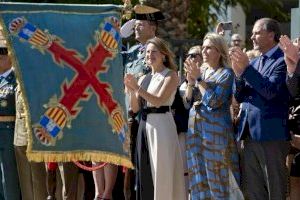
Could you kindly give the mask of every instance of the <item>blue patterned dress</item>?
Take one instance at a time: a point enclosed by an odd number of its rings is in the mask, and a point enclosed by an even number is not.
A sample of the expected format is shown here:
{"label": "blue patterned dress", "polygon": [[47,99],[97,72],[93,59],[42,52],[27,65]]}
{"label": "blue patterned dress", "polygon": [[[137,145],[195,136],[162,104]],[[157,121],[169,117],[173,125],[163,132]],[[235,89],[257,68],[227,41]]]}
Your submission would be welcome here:
{"label": "blue patterned dress", "polygon": [[[189,174],[189,185],[191,192],[191,200],[206,199],[222,199],[226,200],[233,199],[244,199],[239,188],[239,173],[238,156],[234,140],[234,136],[230,111],[230,107],[232,95],[232,87],[234,75],[231,69],[227,68],[221,68],[212,72],[205,80],[208,86],[208,88],[202,97],[198,88],[193,89],[192,107],[189,116],[189,126],[186,138],[188,170]],[[207,69],[205,69],[203,75],[203,80]]]}

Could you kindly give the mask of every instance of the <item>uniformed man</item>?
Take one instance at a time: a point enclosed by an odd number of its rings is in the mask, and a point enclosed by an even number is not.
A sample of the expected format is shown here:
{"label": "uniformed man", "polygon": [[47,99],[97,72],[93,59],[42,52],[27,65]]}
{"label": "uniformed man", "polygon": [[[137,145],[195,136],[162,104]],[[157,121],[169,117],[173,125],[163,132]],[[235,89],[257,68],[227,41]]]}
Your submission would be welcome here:
{"label": "uniformed man", "polygon": [[21,200],[20,191],[17,168],[15,157],[14,147],[13,142],[14,138],[15,118],[16,113],[15,106],[15,99],[16,81],[14,72],[12,66],[12,62],[7,48],[6,43],[1,34],[0,43],[0,167],[1,165],[0,171],[2,179],[0,183],[1,186],[0,191],[0,199],[9,200]]}
{"label": "uniformed man", "polygon": [[[135,38],[138,42],[138,44],[134,45],[127,51],[123,53],[124,59],[125,73],[135,74],[138,79],[140,77],[151,70],[146,67],[144,59],[145,57],[145,51],[146,47],[145,45],[148,40],[156,36],[157,26],[157,22],[164,19],[164,17],[160,10],[149,6],[141,5],[136,5],[134,8],[135,15],[135,19],[128,22],[128,26],[125,25],[120,28],[126,30],[126,32],[130,31],[133,29],[135,34]],[[122,30],[121,31],[121,35],[129,35],[125,33],[122,34]]]}
{"label": "uniformed man", "polygon": [[[122,26],[121,31],[121,35],[125,35],[128,36],[130,31],[135,33],[135,38],[139,44],[133,45],[127,52],[123,52],[124,64],[124,74],[134,74],[137,79],[151,71],[151,69],[146,65],[145,60],[145,56],[146,44],[147,40],[155,37],[157,31],[158,21],[163,20],[164,17],[161,11],[155,8],[149,6],[143,5],[136,5],[134,8],[134,12],[135,16],[134,19],[128,22]],[[136,119],[136,115],[130,110],[128,101],[128,97],[126,94],[126,108],[128,112],[128,124],[131,134],[131,145],[130,145],[132,161],[134,161],[134,156],[137,130],[138,126]],[[134,199],[135,195],[133,194],[134,190],[134,176],[131,170],[127,170],[125,176],[124,187],[125,199]]]}

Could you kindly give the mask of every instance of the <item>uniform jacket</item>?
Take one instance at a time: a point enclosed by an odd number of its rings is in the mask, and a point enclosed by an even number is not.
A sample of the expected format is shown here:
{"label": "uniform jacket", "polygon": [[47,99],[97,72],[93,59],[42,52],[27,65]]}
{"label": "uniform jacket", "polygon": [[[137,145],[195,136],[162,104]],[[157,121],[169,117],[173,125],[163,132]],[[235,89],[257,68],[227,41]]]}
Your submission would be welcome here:
{"label": "uniform jacket", "polygon": [[259,141],[288,140],[289,136],[287,124],[288,112],[288,106],[289,94],[285,83],[286,79],[286,66],[283,52],[277,47],[273,54],[266,60],[264,66],[259,70],[259,64],[261,57],[252,60],[240,78],[235,80],[234,87],[234,94],[237,101],[242,104],[241,109],[240,122],[238,128],[237,140],[240,140],[248,121],[250,135],[253,141]]}
{"label": "uniform jacket", "polygon": [[[9,75],[0,82],[0,116],[15,116],[16,111],[15,110],[15,97],[16,81],[14,71],[11,71]],[[2,126],[7,126],[6,123],[1,122],[0,124],[0,128]]]}
{"label": "uniform jacket", "polygon": [[144,47],[140,44],[139,44],[132,46],[128,51],[124,52],[122,52],[123,57],[124,69],[124,73],[127,74],[127,73],[134,74],[136,77],[140,77],[148,72],[145,62],[145,47]]}
{"label": "uniform jacket", "polygon": [[[146,66],[145,61],[145,47],[144,47],[140,44],[138,44],[133,46],[127,51],[122,52],[124,69],[124,74],[135,74],[133,75],[137,78],[139,78],[150,71],[148,69]],[[129,98],[127,94],[125,98],[126,109],[128,112],[129,108]]]}

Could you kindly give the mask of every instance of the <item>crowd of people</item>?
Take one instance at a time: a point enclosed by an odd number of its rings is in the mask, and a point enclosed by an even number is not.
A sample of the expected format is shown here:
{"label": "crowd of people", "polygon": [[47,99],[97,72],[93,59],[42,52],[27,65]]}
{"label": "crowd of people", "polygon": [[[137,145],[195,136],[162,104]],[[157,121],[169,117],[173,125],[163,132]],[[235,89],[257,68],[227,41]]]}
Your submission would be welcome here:
{"label": "crowd of people", "polygon": [[[80,170],[72,163],[39,163],[29,162],[26,156],[26,147],[28,143],[27,127],[25,126],[24,103],[13,69],[9,51],[3,39],[0,44],[0,162],[1,168],[0,199],[9,200],[44,200],[61,199],[66,200],[85,199],[168,200],[198,200],[205,199],[244,200],[284,200],[289,197],[293,200],[300,199],[300,175],[299,171],[300,159],[300,138],[299,134],[300,124],[299,112],[300,82],[299,41],[291,41],[288,36],[281,34],[278,22],[270,18],[263,18],[256,21],[252,30],[253,50],[246,51],[242,48],[240,35],[233,34],[229,45],[223,35],[222,22],[218,26],[216,32],[206,34],[201,44],[189,48],[184,64],[184,75],[179,78],[174,54],[166,41],[156,36],[159,21],[164,19],[163,14],[156,8],[138,4],[135,8],[135,19],[127,22],[121,29],[121,35],[128,36],[134,32],[138,44],[123,52],[125,100],[129,131],[131,140],[130,153],[135,169],[122,169],[112,164],[108,164],[88,175],[84,173],[85,188],[78,183]],[[61,186],[57,185],[56,175],[61,174]]]}

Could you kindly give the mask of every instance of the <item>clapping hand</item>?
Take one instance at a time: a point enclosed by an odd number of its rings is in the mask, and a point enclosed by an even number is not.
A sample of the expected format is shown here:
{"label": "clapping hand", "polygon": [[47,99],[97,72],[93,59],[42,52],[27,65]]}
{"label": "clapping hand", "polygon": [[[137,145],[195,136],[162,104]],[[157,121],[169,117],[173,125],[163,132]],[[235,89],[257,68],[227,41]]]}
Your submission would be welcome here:
{"label": "clapping hand", "polygon": [[298,47],[293,44],[291,40],[290,40],[288,36],[284,35],[280,37],[279,47],[281,48],[284,53],[284,58],[287,65],[287,71],[290,73],[294,73],[296,69],[297,64],[299,59]]}
{"label": "clapping hand", "polygon": [[236,76],[239,77],[241,76],[249,64],[249,60],[246,53],[245,53],[238,47],[232,47],[229,51],[229,55],[231,60],[232,68]]}
{"label": "clapping hand", "polygon": [[189,83],[190,84],[194,84],[196,79],[201,76],[201,72],[199,66],[198,68],[199,64],[198,62],[194,62],[190,59],[188,57],[184,63],[185,70],[187,74],[187,79]]}
{"label": "clapping hand", "polygon": [[137,91],[139,87],[136,79],[134,76],[135,75],[130,74],[126,74],[124,78],[124,83],[127,89],[131,92]]}

